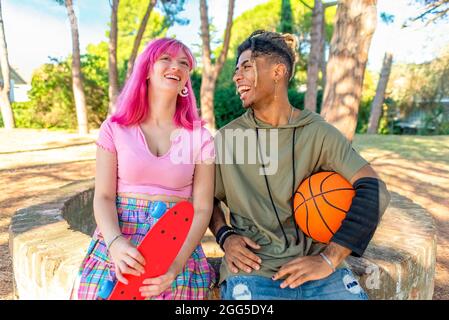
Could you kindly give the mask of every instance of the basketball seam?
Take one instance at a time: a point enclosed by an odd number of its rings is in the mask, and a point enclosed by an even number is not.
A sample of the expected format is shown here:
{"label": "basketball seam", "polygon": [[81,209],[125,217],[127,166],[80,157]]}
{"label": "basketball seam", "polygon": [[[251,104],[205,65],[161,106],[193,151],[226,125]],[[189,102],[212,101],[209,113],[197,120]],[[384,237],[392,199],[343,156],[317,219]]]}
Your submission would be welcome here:
{"label": "basketball seam", "polygon": [[[334,234],[334,233],[327,224],[323,217],[317,204],[314,197],[312,199],[319,215],[321,219],[326,227],[331,233],[333,236]],[[313,192],[311,186],[311,177],[309,180],[309,189],[311,194],[313,194]],[[320,185],[320,190],[322,193],[322,188],[321,190],[322,185]],[[327,179],[327,178],[328,177],[324,178]],[[329,175],[330,176],[333,174]]]}
{"label": "basketball seam", "polygon": [[346,211],[338,207],[331,203],[326,199],[324,195],[322,195],[323,198],[326,203],[336,209],[340,211],[341,211],[346,214]]}
{"label": "basketball seam", "polygon": [[309,228],[308,215],[309,215],[308,212],[308,207],[307,202],[303,203],[305,204],[306,214],[306,223],[307,235],[312,238]]}
{"label": "basketball seam", "polygon": [[294,207],[294,211],[296,214],[297,209],[307,201],[304,196],[301,192],[297,191],[295,194],[297,193],[298,194],[303,198],[303,202],[302,202],[297,206],[296,207],[295,209]]}
{"label": "basketball seam", "polygon": [[336,172],[332,172],[334,173],[328,176],[324,179],[323,180],[320,185],[320,190],[321,194],[319,194],[323,197],[324,201],[332,207],[343,212],[344,213],[346,213],[346,211],[337,207],[329,202],[324,195],[328,193],[333,191],[350,190],[354,190],[353,188],[349,188],[335,189],[328,192],[323,192],[323,185],[326,180],[333,175],[337,173]]}
{"label": "basketball seam", "polygon": [[[323,195],[336,191],[347,191],[354,190],[354,188],[338,188],[340,189],[335,189],[327,191],[314,195],[313,196],[313,197],[317,197],[321,195]],[[298,191],[294,194],[300,194],[304,197],[301,192]],[[311,196],[310,198],[303,200],[306,201],[311,200],[312,198]]]}

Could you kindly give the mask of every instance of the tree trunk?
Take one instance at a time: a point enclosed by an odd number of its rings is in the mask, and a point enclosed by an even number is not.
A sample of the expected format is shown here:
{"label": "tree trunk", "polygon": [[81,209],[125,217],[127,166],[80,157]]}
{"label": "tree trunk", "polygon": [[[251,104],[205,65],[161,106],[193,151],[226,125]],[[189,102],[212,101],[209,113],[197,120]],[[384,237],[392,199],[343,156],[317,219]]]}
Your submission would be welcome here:
{"label": "tree trunk", "polygon": [[116,108],[116,102],[119,90],[117,62],[117,44],[118,24],[118,20],[117,16],[119,3],[119,0],[112,0],[111,21],[111,25],[109,41],[109,106],[108,113],[109,115],[115,112]]}
{"label": "tree trunk", "polygon": [[3,83],[2,88],[0,88],[0,105],[3,122],[6,129],[13,129],[15,126],[14,116],[13,114],[9,97],[10,89],[10,70],[8,56],[7,45],[2,14],[1,0],[0,1],[0,66],[2,71]]}
{"label": "tree trunk", "polygon": [[126,80],[129,78],[132,72],[133,68],[141,42],[152,11],[155,6],[157,2],[157,0],[150,0],[147,9],[139,27],[137,34],[135,38],[131,54],[127,64],[127,69]]}
{"label": "tree trunk", "polygon": [[320,46],[320,53],[321,59],[320,63],[321,77],[321,86],[323,91],[325,90],[326,78],[326,67],[327,63],[326,56],[326,32],[325,28],[326,24],[325,17],[325,13],[326,7],[324,7],[323,14],[323,18],[321,22],[321,34],[322,34]]}
{"label": "tree trunk", "polygon": [[391,70],[392,62],[392,53],[386,52],[384,58],[380,76],[377,87],[375,97],[372,103],[369,122],[367,133],[370,134],[376,134],[378,130],[379,119],[380,119],[382,112],[382,107],[384,102],[385,94]]}
{"label": "tree trunk", "polygon": [[73,7],[73,3],[72,0],[66,0],[65,3],[67,10],[68,15],[70,22],[72,37],[72,85],[74,96],[77,119],[78,127],[79,134],[83,135],[89,133],[88,125],[85,94],[84,94],[82,77],[81,70],[79,36],[77,20]]}
{"label": "tree trunk", "polygon": [[323,99],[323,103],[321,113],[324,118],[340,130],[348,140],[352,141],[356,129],[359,105],[360,101],[365,70],[371,39],[376,27],[376,0],[341,0],[338,5],[334,30],[330,48],[330,54],[326,72],[327,76],[327,81]]}
{"label": "tree trunk", "polygon": [[322,26],[324,19],[324,14],[323,5],[321,0],[316,0],[313,10],[312,19],[311,41],[311,45],[308,63],[307,74],[307,89],[305,97],[304,107],[312,111],[316,112],[317,98],[318,75],[319,71],[320,62],[322,58],[322,51],[321,47],[323,44],[324,36]]}
{"label": "tree trunk", "polygon": [[220,55],[215,64],[212,64],[211,57],[210,39],[207,6],[206,0],[201,0],[200,3],[201,30],[202,48],[202,58],[203,66],[202,79],[200,91],[201,113],[202,118],[206,121],[206,127],[213,132],[216,128],[214,112],[214,93],[217,79],[220,73],[226,58],[229,47],[229,45],[233,20],[233,15],[235,3],[235,0],[229,0],[227,20],[223,46]]}

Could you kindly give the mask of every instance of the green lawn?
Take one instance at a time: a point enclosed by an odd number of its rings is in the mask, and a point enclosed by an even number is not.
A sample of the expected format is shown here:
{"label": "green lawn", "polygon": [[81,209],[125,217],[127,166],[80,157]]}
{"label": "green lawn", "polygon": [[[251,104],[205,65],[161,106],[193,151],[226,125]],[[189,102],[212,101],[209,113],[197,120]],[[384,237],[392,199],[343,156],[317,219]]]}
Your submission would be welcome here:
{"label": "green lawn", "polygon": [[388,135],[370,135],[365,134],[361,135],[356,135],[354,142],[354,147],[363,154],[380,154],[384,155],[389,154],[396,155],[402,158],[417,161],[428,161],[449,164],[449,135],[441,136],[410,136]]}

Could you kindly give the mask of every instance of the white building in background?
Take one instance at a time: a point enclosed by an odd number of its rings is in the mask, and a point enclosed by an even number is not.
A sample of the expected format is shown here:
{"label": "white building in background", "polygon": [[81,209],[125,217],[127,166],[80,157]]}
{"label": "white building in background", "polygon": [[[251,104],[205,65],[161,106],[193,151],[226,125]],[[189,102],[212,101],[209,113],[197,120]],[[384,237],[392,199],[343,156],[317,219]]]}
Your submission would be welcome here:
{"label": "white building in background", "polygon": [[[10,96],[10,101],[13,102],[24,102],[29,101],[27,93],[31,88],[31,85],[24,80],[22,76],[12,67],[10,67],[10,81],[11,85]],[[0,82],[3,87],[3,77],[0,68]]]}

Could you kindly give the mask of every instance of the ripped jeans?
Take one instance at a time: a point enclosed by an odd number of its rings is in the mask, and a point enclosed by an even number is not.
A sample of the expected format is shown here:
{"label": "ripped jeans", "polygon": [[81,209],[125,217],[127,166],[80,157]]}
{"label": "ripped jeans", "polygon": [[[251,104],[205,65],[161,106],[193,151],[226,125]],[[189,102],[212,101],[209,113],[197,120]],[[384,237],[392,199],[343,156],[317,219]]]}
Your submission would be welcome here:
{"label": "ripped jeans", "polygon": [[279,287],[283,280],[275,280],[260,276],[232,276],[222,283],[220,287],[221,299],[226,300],[368,300],[368,296],[354,276],[351,270],[346,268],[336,269],[336,271],[324,279],[307,282],[296,288],[292,289],[288,287],[283,289]]}

